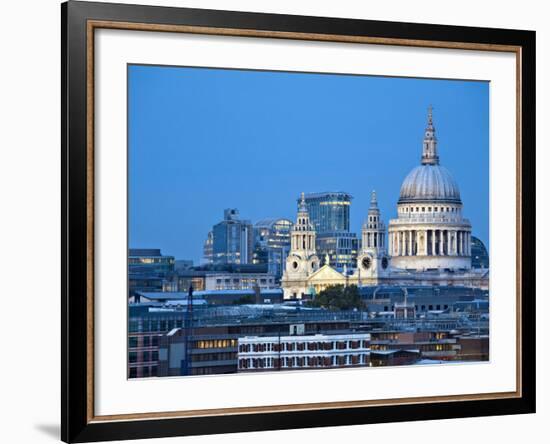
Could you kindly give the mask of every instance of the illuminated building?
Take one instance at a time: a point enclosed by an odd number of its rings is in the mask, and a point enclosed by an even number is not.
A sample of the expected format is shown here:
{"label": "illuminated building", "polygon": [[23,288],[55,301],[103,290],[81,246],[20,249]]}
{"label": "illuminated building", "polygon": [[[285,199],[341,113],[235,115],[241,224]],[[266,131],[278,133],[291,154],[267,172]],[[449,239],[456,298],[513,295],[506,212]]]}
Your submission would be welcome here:
{"label": "illuminated building", "polygon": [[289,336],[243,337],[238,339],[238,372],[274,371],[279,370],[298,370],[328,368],[343,368],[369,366],[369,349],[370,333],[347,333],[330,335],[319,334],[313,335],[305,335],[301,334]]}
{"label": "illuminated building", "polygon": [[[282,282],[285,299],[299,299],[316,294],[331,285],[355,285],[359,287],[376,285],[413,286],[460,286],[486,290],[489,286],[489,269],[483,266],[472,267],[472,245],[477,249],[479,258],[476,263],[488,265],[488,258],[481,260],[486,252],[481,243],[471,241],[471,224],[463,215],[463,206],[458,185],[448,170],[440,164],[431,106],[422,146],[421,165],[414,168],[403,181],[397,206],[398,217],[390,220],[387,241],[385,228],[374,191],[367,217],[362,228],[362,247],[355,261],[351,265],[333,260],[338,256],[324,246],[322,251],[319,247],[321,235],[315,229],[325,229],[333,226],[343,230],[349,227],[349,207],[352,197],[346,193],[323,193],[310,195],[310,204],[304,199],[304,209],[311,224],[309,235],[316,238],[316,248],[307,254],[317,257],[333,254],[320,268],[317,260],[312,260],[308,267],[300,252],[291,250],[287,259],[287,266]],[[300,207],[298,218],[303,213]],[[353,273],[348,272],[353,267]]]}
{"label": "illuminated building", "polygon": [[209,231],[207,235],[207,238],[204,243],[203,250],[203,263],[208,264],[214,263],[213,262],[213,232]]}
{"label": "illuminated building", "polygon": [[173,271],[174,269],[175,260],[173,256],[168,256],[162,255],[160,249],[129,249],[128,261],[129,271],[130,274],[137,274],[155,276],[163,276]]}
{"label": "illuminated building", "polygon": [[412,169],[402,183],[397,208],[398,218],[390,220],[388,240],[389,247],[388,251],[392,258],[392,267],[413,270],[440,269],[471,269],[471,226],[469,220],[463,217],[463,206],[458,185],[449,171],[440,164],[431,106],[428,115],[428,122],[425,131],[420,165]]}
{"label": "illuminated building", "polygon": [[254,259],[254,263],[263,263],[268,265],[268,273],[273,274],[278,281],[282,277],[285,261],[290,249],[290,233],[293,225],[292,221],[285,219],[264,219],[257,222],[254,227],[255,242]]}
{"label": "illuminated building", "polygon": [[243,264],[252,263],[253,259],[253,246],[254,236],[252,224],[248,221],[239,219],[239,213],[237,209],[226,209],[224,212],[224,220],[213,226],[213,235],[212,260],[214,264]]}
{"label": "illuminated building", "polygon": [[341,269],[345,266],[349,268],[354,267],[357,256],[358,240],[355,233],[350,233],[350,209],[352,197],[349,193],[336,191],[332,192],[313,193],[305,194],[305,203],[311,222],[316,233],[316,247],[317,253],[323,260],[328,256],[330,265],[335,268]]}

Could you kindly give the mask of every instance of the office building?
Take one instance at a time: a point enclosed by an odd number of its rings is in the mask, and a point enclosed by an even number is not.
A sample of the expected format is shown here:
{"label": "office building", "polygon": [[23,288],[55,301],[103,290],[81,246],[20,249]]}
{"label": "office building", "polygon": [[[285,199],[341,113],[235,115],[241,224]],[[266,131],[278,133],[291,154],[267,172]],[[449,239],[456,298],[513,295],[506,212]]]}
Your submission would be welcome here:
{"label": "office building", "polygon": [[162,277],[173,271],[175,263],[175,258],[171,256],[162,255],[160,249],[129,249],[128,261],[129,273]]}
{"label": "office building", "polygon": [[281,279],[286,259],[290,250],[290,235],[293,225],[292,221],[285,219],[264,219],[257,222],[254,227],[255,243],[254,258],[253,262],[258,264],[262,263],[267,264],[269,273],[275,276],[278,283]]}
{"label": "office building", "polygon": [[330,266],[338,269],[353,268],[356,262],[359,244],[356,234],[350,232],[350,210],[352,197],[349,193],[336,191],[332,192],[313,193],[305,194],[305,204],[312,226],[316,233],[316,250],[323,263],[328,256]]}
{"label": "office building", "polygon": [[238,339],[238,372],[248,372],[290,370],[299,370],[327,368],[341,368],[369,366],[369,349],[370,333],[349,333],[342,334],[326,335],[322,334],[310,335],[299,334],[290,336],[244,337]]}
{"label": "office building", "polygon": [[212,253],[212,262],[215,264],[247,264],[253,262],[254,237],[253,227],[250,221],[240,219],[238,209],[226,209],[224,212],[224,220],[213,226]]}

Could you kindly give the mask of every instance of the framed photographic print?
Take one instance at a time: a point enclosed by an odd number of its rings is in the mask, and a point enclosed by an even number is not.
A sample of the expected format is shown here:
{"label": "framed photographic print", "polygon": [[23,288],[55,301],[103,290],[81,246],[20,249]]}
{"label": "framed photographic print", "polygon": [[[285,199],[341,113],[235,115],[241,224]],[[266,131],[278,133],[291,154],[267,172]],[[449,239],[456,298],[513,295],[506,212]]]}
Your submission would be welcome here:
{"label": "framed photographic print", "polygon": [[535,32],[525,31],[68,1],[62,5],[62,221],[62,440],[78,442],[524,413],[535,412]]}

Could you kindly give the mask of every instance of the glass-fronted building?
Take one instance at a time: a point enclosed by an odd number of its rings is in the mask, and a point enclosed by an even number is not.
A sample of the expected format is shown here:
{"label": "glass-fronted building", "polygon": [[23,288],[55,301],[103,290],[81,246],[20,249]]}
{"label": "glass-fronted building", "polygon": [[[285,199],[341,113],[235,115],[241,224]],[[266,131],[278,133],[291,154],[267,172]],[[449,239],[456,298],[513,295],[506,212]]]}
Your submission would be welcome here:
{"label": "glass-fronted building", "polygon": [[478,238],[473,236],[471,238],[471,254],[472,268],[489,268],[489,256],[486,248],[482,241]]}
{"label": "glass-fronted building", "polygon": [[254,235],[252,223],[247,220],[240,220],[238,209],[226,209],[224,212],[224,220],[213,226],[212,258],[213,264],[245,264],[253,262]]}
{"label": "glass-fronted building", "polygon": [[[333,232],[342,231],[349,232],[350,228],[350,209],[352,197],[351,194],[344,192],[323,192],[321,193],[315,193],[305,194],[305,201],[310,219],[318,235],[327,232]],[[297,199],[298,203],[301,199]]]}
{"label": "glass-fronted building", "polygon": [[168,256],[162,255],[160,249],[129,249],[128,264],[130,274],[135,274],[157,276],[164,276],[173,271],[174,270],[175,258],[172,256]]}
{"label": "glass-fronted building", "polygon": [[287,219],[264,219],[257,222],[254,227],[255,246],[254,255],[254,263],[261,264],[267,264],[268,268],[268,273],[274,275],[278,281],[282,276],[284,265],[290,249],[290,233],[293,226],[293,222]]}
{"label": "glass-fronted building", "polygon": [[350,268],[355,268],[359,245],[359,241],[355,233],[350,233],[350,208],[353,197],[350,193],[339,191],[332,192],[310,193],[304,196],[310,220],[316,231],[316,248],[317,254],[323,263],[328,254],[330,266],[337,269]]}
{"label": "glass-fronted building", "polygon": [[356,267],[357,256],[359,249],[359,240],[355,233],[341,231],[319,234],[316,238],[316,247],[317,253],[324,265],[327,254],[329,258],[329,265],[334,268],[342,270],[345,265],[348,269]]}
{"label": "glass-fronted building", "polygon": [[207,235],[207,238],[204,243],[203,250],[203,261],[201,261],[205,264],[209,264],[213,263],[213,232],[209,231]]}

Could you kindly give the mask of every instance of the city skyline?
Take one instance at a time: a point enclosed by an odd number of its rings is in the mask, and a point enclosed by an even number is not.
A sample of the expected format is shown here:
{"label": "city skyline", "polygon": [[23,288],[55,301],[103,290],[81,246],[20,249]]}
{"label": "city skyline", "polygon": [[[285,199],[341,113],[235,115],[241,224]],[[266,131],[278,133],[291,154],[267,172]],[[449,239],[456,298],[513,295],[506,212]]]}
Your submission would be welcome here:
{"label": "city skyline", "polygon": [[[269,217],[294,218],[299,192],[346,191],[354,197],[351,207],[351,232],[359,233],[368,209],[371,191],[376,189],[383,221],[395,217],[400,185],[406,173],[419,162],[427,105],[434,104],[434,119],[439,140],[441,164],[450,169],[460,185],[465,215],[472,221],[473,233],[489,247],[488,224],[488,105],[488,83],[482,82],[415,79],[358,76],[142,66],[129,66],[129,247],[156,247],[178,258],[199,262],[207,232],[222,219],[224,208],[238,208],[242,218],[254,222]],[[206,131],[205,122],[211,122],[216,131]],[[361,103],[361,91],[370,104]]]}

